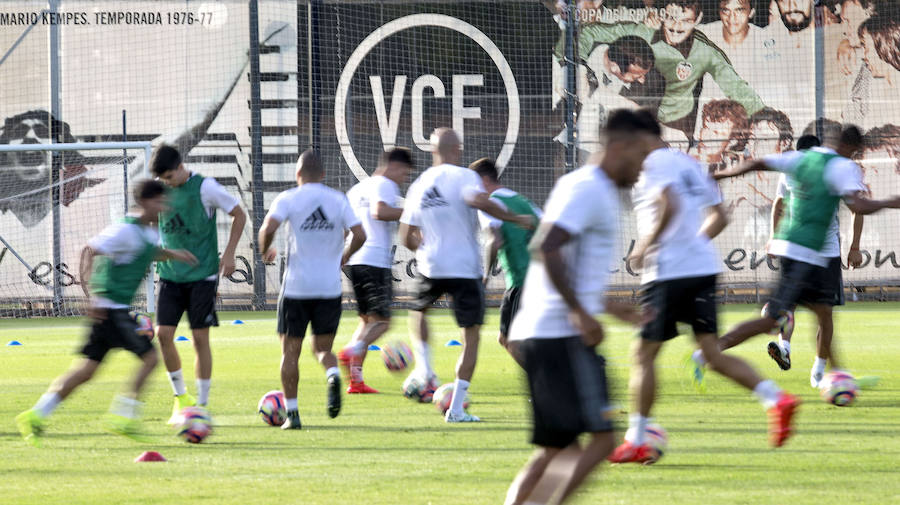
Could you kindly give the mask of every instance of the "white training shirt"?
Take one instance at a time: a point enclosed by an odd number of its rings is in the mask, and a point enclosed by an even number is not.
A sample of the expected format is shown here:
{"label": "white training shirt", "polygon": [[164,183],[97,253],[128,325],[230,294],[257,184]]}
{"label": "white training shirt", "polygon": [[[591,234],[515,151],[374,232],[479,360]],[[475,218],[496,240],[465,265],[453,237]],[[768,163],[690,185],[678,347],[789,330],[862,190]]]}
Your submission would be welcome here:
{"label": "white training shirt", "polygon": [[362,181],[352,187],[346,194],[351,206],[362,224],[367,238],[362,247],[349,259],[348,264],[353,265],[365,265],[382,268],[392,268],[392,238],[396,234],[397,222],[380,220],[374,217],[378,202],[383,202],[392,208],[399,208],[400,191],[398,186],[393,180],[381,175],[376,175]]}
{"label": "white training shirt", "polygon": [[282,222],[289,221],[290,231],[287,266],[282,284],[281,296],[296,299],[321,299],[341,297],[340,263],[343,252],[345,231],[360,223],[344,194],[319,183],[308,183],[283,192],[276,197],[267,216]]}
{"label": "white training shirt", "polygon": [[[824,171],[824,180],[832,194],[843,197],[859,191],[865,191],[860,169],[856,163],[846,158],[840,156],[833,159],[826,164]],[[768,253],[773,255],[786,257],[790,259],[824,267],[828,265],[829,257],[824,255],[823,251],[818,251],[783,240],[771,240]],[[788,152],[766,156],[762,159],[768,167],[784,173],[789,176],[793,173],[804,153],[797,151]],[[813,147],[812,150],[823,153],[837,154],[833,149],[822,147]]]}
{"label": "white training shirt", "polygon": [[[491,193],[491,201],[501,208],[508,211],[507,206],[498,197],[509,197],[516,196],[518,193],[508,188],[502,187]],[[481,228],[488,229],[498,228],[502,226],[503,221],[492,216],[482,211],[478,211],[478,217]],[[532,204],[531,206],[532,210],[539,219],[542,217],[542,212],[539,208]]]}
{"label": "white training shirt", "polygon": [[706,217],[705,209],[721,203],[721,197],[717,186],[700,164],[695,159],[676,149],[662,148],[653,151],[644,160],[642,173],[632,192],[639,236],[643,239],[652,233],[659,220],[660,210],[656,200],[667,187],[673,196],[676,210],[656,245],[650,248],[644,260],[642,284],[665,280],[715,275],[721,272],[715,247],[706,235],[700,232]]}
{"label": "white training shirt", "polygon": [[[619,224],[619,197],[616,186],[599,166],[587,165],[559,178],[547,200],[542,226],[551,224],[567,231],[572,237],[560,250],[567,269],[567,276],[580,303],[589,314],[597,314],[603,311],[603,298],[608,278],[615,259]],[[560,338],[576,336],[578,332],[569,319],[570,310],[550,280],[542,261],[535,259],[529,265],[521,297],[521,308],[513,321],[509,336],[509,340],[522,340],[532,338]]]}
{"label": "white training shirt", "polygon": [[[840,232],[837,208],[829,227],[824,245],[820,253],[827,258],[840,257]],[[785,174],[781,174],[779,178],[776,193],[776,197],[783,198],[788,197],[793,190],[792,182]],[[783,214],[789,210],[785,204],[783,207]]]}
{"label": "white training shirt", "polygon": [[415,254],[418,269],[424,276],[432,279],[447,278],[481,279],[482,275],[480,248],[478,238],[478,221],[476,209],[467,204],[465,200],[485,191],[479,176],[471,169],[448,164],[444,164],[428,168],[413,182],[407,194],[406,204],[400,221],[420,228],[424,239]]}
{"label": "white training shirt", "polygon": [[[138,253],[143,252],[145,242],[160,244],[160,238],[157,227],[153,227],[119,221],[109,225],[88,241],[88,245],[97,252],[108,257],[115,264],[122,264],[132,262]],[[111,309],[128,308],[128,305],[120,304],[101,297],[92,297],[92,306]]]}

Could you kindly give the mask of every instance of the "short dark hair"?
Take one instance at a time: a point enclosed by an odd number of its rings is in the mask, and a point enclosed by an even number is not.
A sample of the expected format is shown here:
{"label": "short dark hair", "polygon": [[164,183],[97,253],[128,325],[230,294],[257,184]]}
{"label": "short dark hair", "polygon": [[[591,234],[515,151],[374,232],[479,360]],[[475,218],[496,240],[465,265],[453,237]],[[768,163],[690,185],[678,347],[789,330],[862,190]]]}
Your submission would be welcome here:
{"label": "short dark hair", "polygon": [[397,162],[412,166],[413,166],[413,158],[410,149],[403,147],[395,147],[384,152],[380,155],[379,164],[381,166],[386,166],[392,162]]}
{"label": "short dark hair", "polygon": [[900,70],[900,20],[897,16],[893,16],[880,13],[871,17],[861,24],[858,30],[859,37],[863,39],[863,33],[868,32],[873,40],[876,52],[880,59],[886,62],[898,70]]}
{"label": "short dark hair", "polygon": [[469,168],[476,172],[479,176],[486,177],[493,181],[497,181],[499,178],[499,173],[494,160],[486,157],[479,159],[469,165]]}
{"label": "short dark hair", "polygon": [[[841,128],[840,122],[830,119],[821,117],[808,123],[806,127],[802,130],[802,135],[809,135],[816,136],[821,142],[823,138],[828,138],[828,132],[831,132],[834,136],[838,136]],[[821,132],[817,130],[821,128]]]}
{"label": "short dark hair", "polygon": [[807,150],[813,147],[821,146],[821,140],[817,136],[813,135],[803,135],[796,141],[796,150],[800,151]]}
{"label": "short dark hair", "polygon": [[608,116],[605,124],[602,129],[602,133],[607,135],[614,134],[626,134],[647,133],[658,136],[661,131],[660,125],[651,112],[646,109],[631,110],[629,109],[614,109]]}
{"label": "short dark hair", "polygon": [[132,195],[136,203],[147,199],[153,198],[166,193],[166,186],[161,182],[151,179],[141,179],[134,186]]}
{"label": "short dark hair", "polygon": [[627,72],[629,66],[633,64],[643,69],[650,70],[655,65],[655,57],[652,49],[645,39],[632,35],[628,35],[619,38],[609,45],[607,55],[612,62],[618,65],[621,72]]}
{"label": "short dark hair", "polygon": [[750,125],[762,122],[772,122],[779,131],[779,141],[786,142],[789,144],[793,141],[793,130],[788,116],[783,112],[770,107],[765,107],[750,116],[749,121]]}
{"label": "short dark hair", "polygon": [[863,147],[863,136],[861,131],[856,125],[848,124],[842,127],[839,138],[839,143],[846,146],[858,148]]}
{"label": "short dark hair", "polygon": [[681,8],[685,10],[689,9],[693,11],[697,18],[702,13],[702,9],[700,0],[665,0],[662,4],[662,8],[664,9],[670,5],[674,5]]}
{"label": "short dark hair", "polygon": [[150,167],[151,172],[156,176],[160,176],[168,171],[177,169],[182,162],[182,156],[176,148],[167,144],[162,144],[157,148],[152,157]]}

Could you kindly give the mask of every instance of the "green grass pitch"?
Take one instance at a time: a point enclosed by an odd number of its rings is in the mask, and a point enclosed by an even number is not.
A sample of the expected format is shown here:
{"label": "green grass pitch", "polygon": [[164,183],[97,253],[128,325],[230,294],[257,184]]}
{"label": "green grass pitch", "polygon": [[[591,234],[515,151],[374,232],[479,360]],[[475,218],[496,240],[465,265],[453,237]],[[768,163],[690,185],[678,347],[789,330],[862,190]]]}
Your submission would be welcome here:
{"label": "green grass pitch", "polygon": [[[292,503],[301,504],[497,504],[503,501],[507,487],[532,450],[527,441],[529,425],[522,374],[496,343],[497,310],[489,311],[471,392],[471,411],[485,421],[476,425],[446,425],[433,407],[406,401],[399,390],[405,375],[391,375],[373,352],[365,368],[367,382],[383,392],[379,396],[344,396],[344,408],[337,420],[326,417],[324,372],[305,348],[301,361],[300,412],[305,429],[288,433],[264,425],[255,412],[257,401],[268,390],[279,389],[279,350],[273,313],[222,313],[223,326],[213,330],[214,373],[210,409],[217,423],[214,434],[198,447],[182,443],[164,423],[171,411],[171,392],[161,362],[145,393],[144,425],[159,441],[145,446],[102,431],[101,416],[137,362],[128,352],[114,352],[93,381],[74,394],[51,416],[42,450],[20,440],[12,417],[33,404],[52,379],[68,368],[83,336],[83,320],[0,320],[0,343],[21,340],[23,347],[1,347],[0,504],[126,504],[171,503],[214,504]],[[873,504],[900,503],[900,369],[900,335],[896,304],[854,304],[839,311],[836,341],[846,364],[857,375],[879,375],[882,380],[876,389],[863,391],[856,404],[846,409],[826,405],[807,383],[813,357],[811,317],[800,312],[793,347],[794,370],[782,373],[764,352],[768,337],[757,337],[734,351],[804,400],[798,419],[798,435],[780,450],[768,448],[764,410],[747,392],[717,376],[710,376],[707,395],[695,394],[680,365],[693,342],[684,336],[666,345],[660,358],[660,396],[653,417],[669,431],[670,450],[655,467],[602,465],[573,501],[579,504]],[[634,330],[607,320],[607,339],[600,350],[608,359],[615,402],[623,408],[619,426],[624,428],[629,349]],[[451,381],[459,347],[444,347],[446,340],[460,336],[448,313],[435,310],[430,318],[436,369],[441,379]],[[719,321],[724,329],[759,312],[754,306],[727,306]],[[355,313],[345,312],[336,342],[343,346],[356,325]],[[190,391],[194,393],[191,344],[179,343]],[[131,461],[143,450],[159,450],[170,462],[136,464]],[[406,339],[406,314],[399,312],[387,338]],[[228,324],[239,317],[245,325]],[[178,334],[190,335],[183,324]]]}

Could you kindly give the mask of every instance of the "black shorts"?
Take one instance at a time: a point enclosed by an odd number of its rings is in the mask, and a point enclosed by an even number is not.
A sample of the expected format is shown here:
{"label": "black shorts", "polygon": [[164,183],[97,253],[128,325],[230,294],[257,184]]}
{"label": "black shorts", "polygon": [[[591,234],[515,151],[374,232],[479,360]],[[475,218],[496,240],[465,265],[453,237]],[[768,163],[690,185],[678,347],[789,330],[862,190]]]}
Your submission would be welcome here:
{"label": "black shorts", "polygon": [[507,336],[509,328],[513,319],[518,312],[520,304],[521,286],[514,286],[505,291],[500,307],[500,333]]}
{"label": "black shorts", "polygon": [[780,257],[781,276],[777,285],[771,294],[768,303],[767,316],[777,320],[781,312],[794,310],[798,304],[807,305],[814,304],[837,305],[838,298],[843,299],[843,289],[836,290],[834,276],[840,276],[840,258],[836,259],[837,271],[808,263]]}
{"label": "black shorts", "polygon": [[655,318],[641,328],[640,334],[643,339],[662,342],[678,336],[677,322],[691,324],[695,335],[704,334],[717,334],[716,275],[709,276],[684,278],[659,281],[650,283],[644,287],[641,297],[642,305],[655,311]]}
{"label": "black shorts", "polygon": [[415,282],[415,297],[411,309],[417,311],[422,311],[433,305],[435,301],[445,294],[449,296],[458,326],[464,328],[483,324],[485,309],[484,291],[481,279],[447,278],[433,279],[425,277],[420,274]]}
{"label": "black shorts", "polygon": [[146,353],[153,350],[153,346],[150,340],[145,336],[140,335],[136,332],[137,326],[135,321],[129,314],[129,309],[106,309],[106,317],[103,321],[94,320],[87,337],[87,341],[81,351],[84,356],[93,361],[101,362],[109,350],[116,348],[123,348],[140,357]]}
{"label": "black shorts", "polygon": [[205,280],[183,283],[164,280],[160,280],[160,285],[157,306],[157,324],[161,326],[177,326],[184,312],[187,311],[190,329],[200,329],[218,325],[218,320],[215,308],[217,281]]}
{"label": "black shorts", "polygon": [[827,293],[830,301],[826,302],[830,305],[835,306],[840,306],[845,304],[844,288],[842,276],[842,263],[840,257],[834,257],[829,259],[829,263],[826,269],[828,274],[821,279],[823,280],[822,289],[823,293]]}
{"label": "black shorts", "polygon": [[303,338],[306,333],[307,327],[311,325],[313,335],[322,335],[335,334],[339,325],[342,311],[341,297],[322,299],[297,299],[282,297],[278,301],[277,316],[277,333],[292,337]]}
{"label": "black shorts", "polygon": [[528,379],[533,411],[533,429],[531,443],[541,446],[561,448],[570,445],[582,433],[608,432],[613,430],[604,358],[596,353],[594,349],[584,345],[580,336],[546,339],[532,338],[519,341],[519,351]]}
{"label": "black shorts", "polygon": [[391,317],[392,291],[392,280],[391,269],[364,265],[347,265],[343,267],[343,271],[350,281],[352,285],[358,307],[358,314],[363,315],[374,314],[386,318]]}

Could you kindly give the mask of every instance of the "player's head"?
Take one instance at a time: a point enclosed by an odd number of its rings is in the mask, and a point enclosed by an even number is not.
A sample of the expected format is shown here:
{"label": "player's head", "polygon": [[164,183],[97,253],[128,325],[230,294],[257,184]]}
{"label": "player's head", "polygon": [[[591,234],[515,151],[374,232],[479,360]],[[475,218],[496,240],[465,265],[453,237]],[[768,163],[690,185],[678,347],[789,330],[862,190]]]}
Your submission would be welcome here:
{"label": "player's head", "polygon": [[787,29],[792,32],[796,32],[804,30],[810,25],[812,18],[812,0],[776,0],[782,22]]}
{"label": "player's head", "polygon": [[318,154],[314,149],[306,149],[299,157],[296,166],[296,179],[299,184],[320,182],[324,176],[324,167]]}
{"label": "player's head", "polygon": [[143,212],[154,221],[159,213],[167,209],[166,187],[161,181],[150,179],[144,179],[139,181],[134,185],[132,194],[134,202],[145,211]]}
{"label": "player's head", "polygon": [[900,20],[898,16],[874,15],[861,24],[857,32],[864,50],[864,59],[874,77],[884,77],[900,70]]}
{"label": "player's head", "polygon": [[752,158],[757,158],[769,154],[776,154],[790,150],[793,142],[793,131],[788,117],[783,112],[767,107],[750,116],[750,127],[748,141],[748,147]]}
{"label": "player's head", "polygon": [[662,19],[662,31],[665,41],[669,44],[674,46],[682,43],[692,35],[695,28],[702,21],[702,12],[699,0],[666,0],[663,4],[664,12]]}
{"label": "player's head", "polygon": [[743,151],[747,140],[748,121],[745,110],[738,102],[728,99],[723,100],[714,100],[707,103],[703,108],[697,148],[699,157],[701,161],[709,164],[722,162],[726,151],[739,152]]}
{"label": "player's head", "polygon": [[605,64],[608,71],[625,83],[644,82],[646,74],[654,67],[655,57],[651,47],[645,40],[639,37],[630,35],[619,38],[609,45]]}
{"label": "player's head", "polygon": [[842,156],[849,158],[854,158],[861,150],[863,146],[863,136],[860,129],[856,126],[851,124],[837,125],[831,123],[827,123],[822,127],[823,137],[823,145],[833,149]]}
{"label": "player's head", "polygon": [[840,8],[840,18],[844,36],[849,40],[852,47],[860,47],[860,41],[858,31],[861,24],[874,14],[875,7],[874,0],[842,0],[839,2]]}
{"label": "player's head", "polygon": [[860,163],[864,168],[876,171],[880,169],[893,169],[896,173],[900,173],[900,126],[888,124],[871,129],[863,136],[863,149]]}
{"label": "player's head", "polygon": [[643,161],[650,152],[657,147],[662,129],[653,114],[644,109],[635,110],[623,109],[616,109],[611,111],[601,132],[605,147],[601,163],[602,167],[613,181],[620,187],[632,187],[640,175]]}
{"label": "player's head", "polygon": [[475,161],[469,165],[469,168],[476,172],[481,178],[486,187],[490,185],[493,186],[499,184],[499,172],[493,159],[485,157]]}
{"label": "player's head", "polygon": [[435,165],[446,163],[451,164],[458,165],[462,158],[462,141],[458,134],[452,128],[442,127],[434,130],[430,138],[430,142],[433,150],[433,161]]}
{"label": "player's head", "polygon": [[413,167],[413,158],[410,150],[403,147],[395,147],[382,153],[379,160],[379,165],[376,173],[384,176],[392,180],[399,185],[403,184],[406,182]]}
{"label": "player's head", "polygon": [[151,173],[157,178],[172,188],[180,186],[186,182],[190,175],[184,166],[182,157],[179,151],[175,147],[162,143],[155,151],[151,159],[150,168]]}
{"label": "player's head", "polygon": [[796,144],[796,151],[804,151],[816,147],[821,146],[821,140],[817,136],[809,134],[805,134],[798,138]]}
{"label": "player's head", "polygon": [[723,26],[723,30],[732,35],[738,35],[749,30],[750,19],[755,15],[755,9],[753,8],[751,0],[719,0],[719,16]]}

